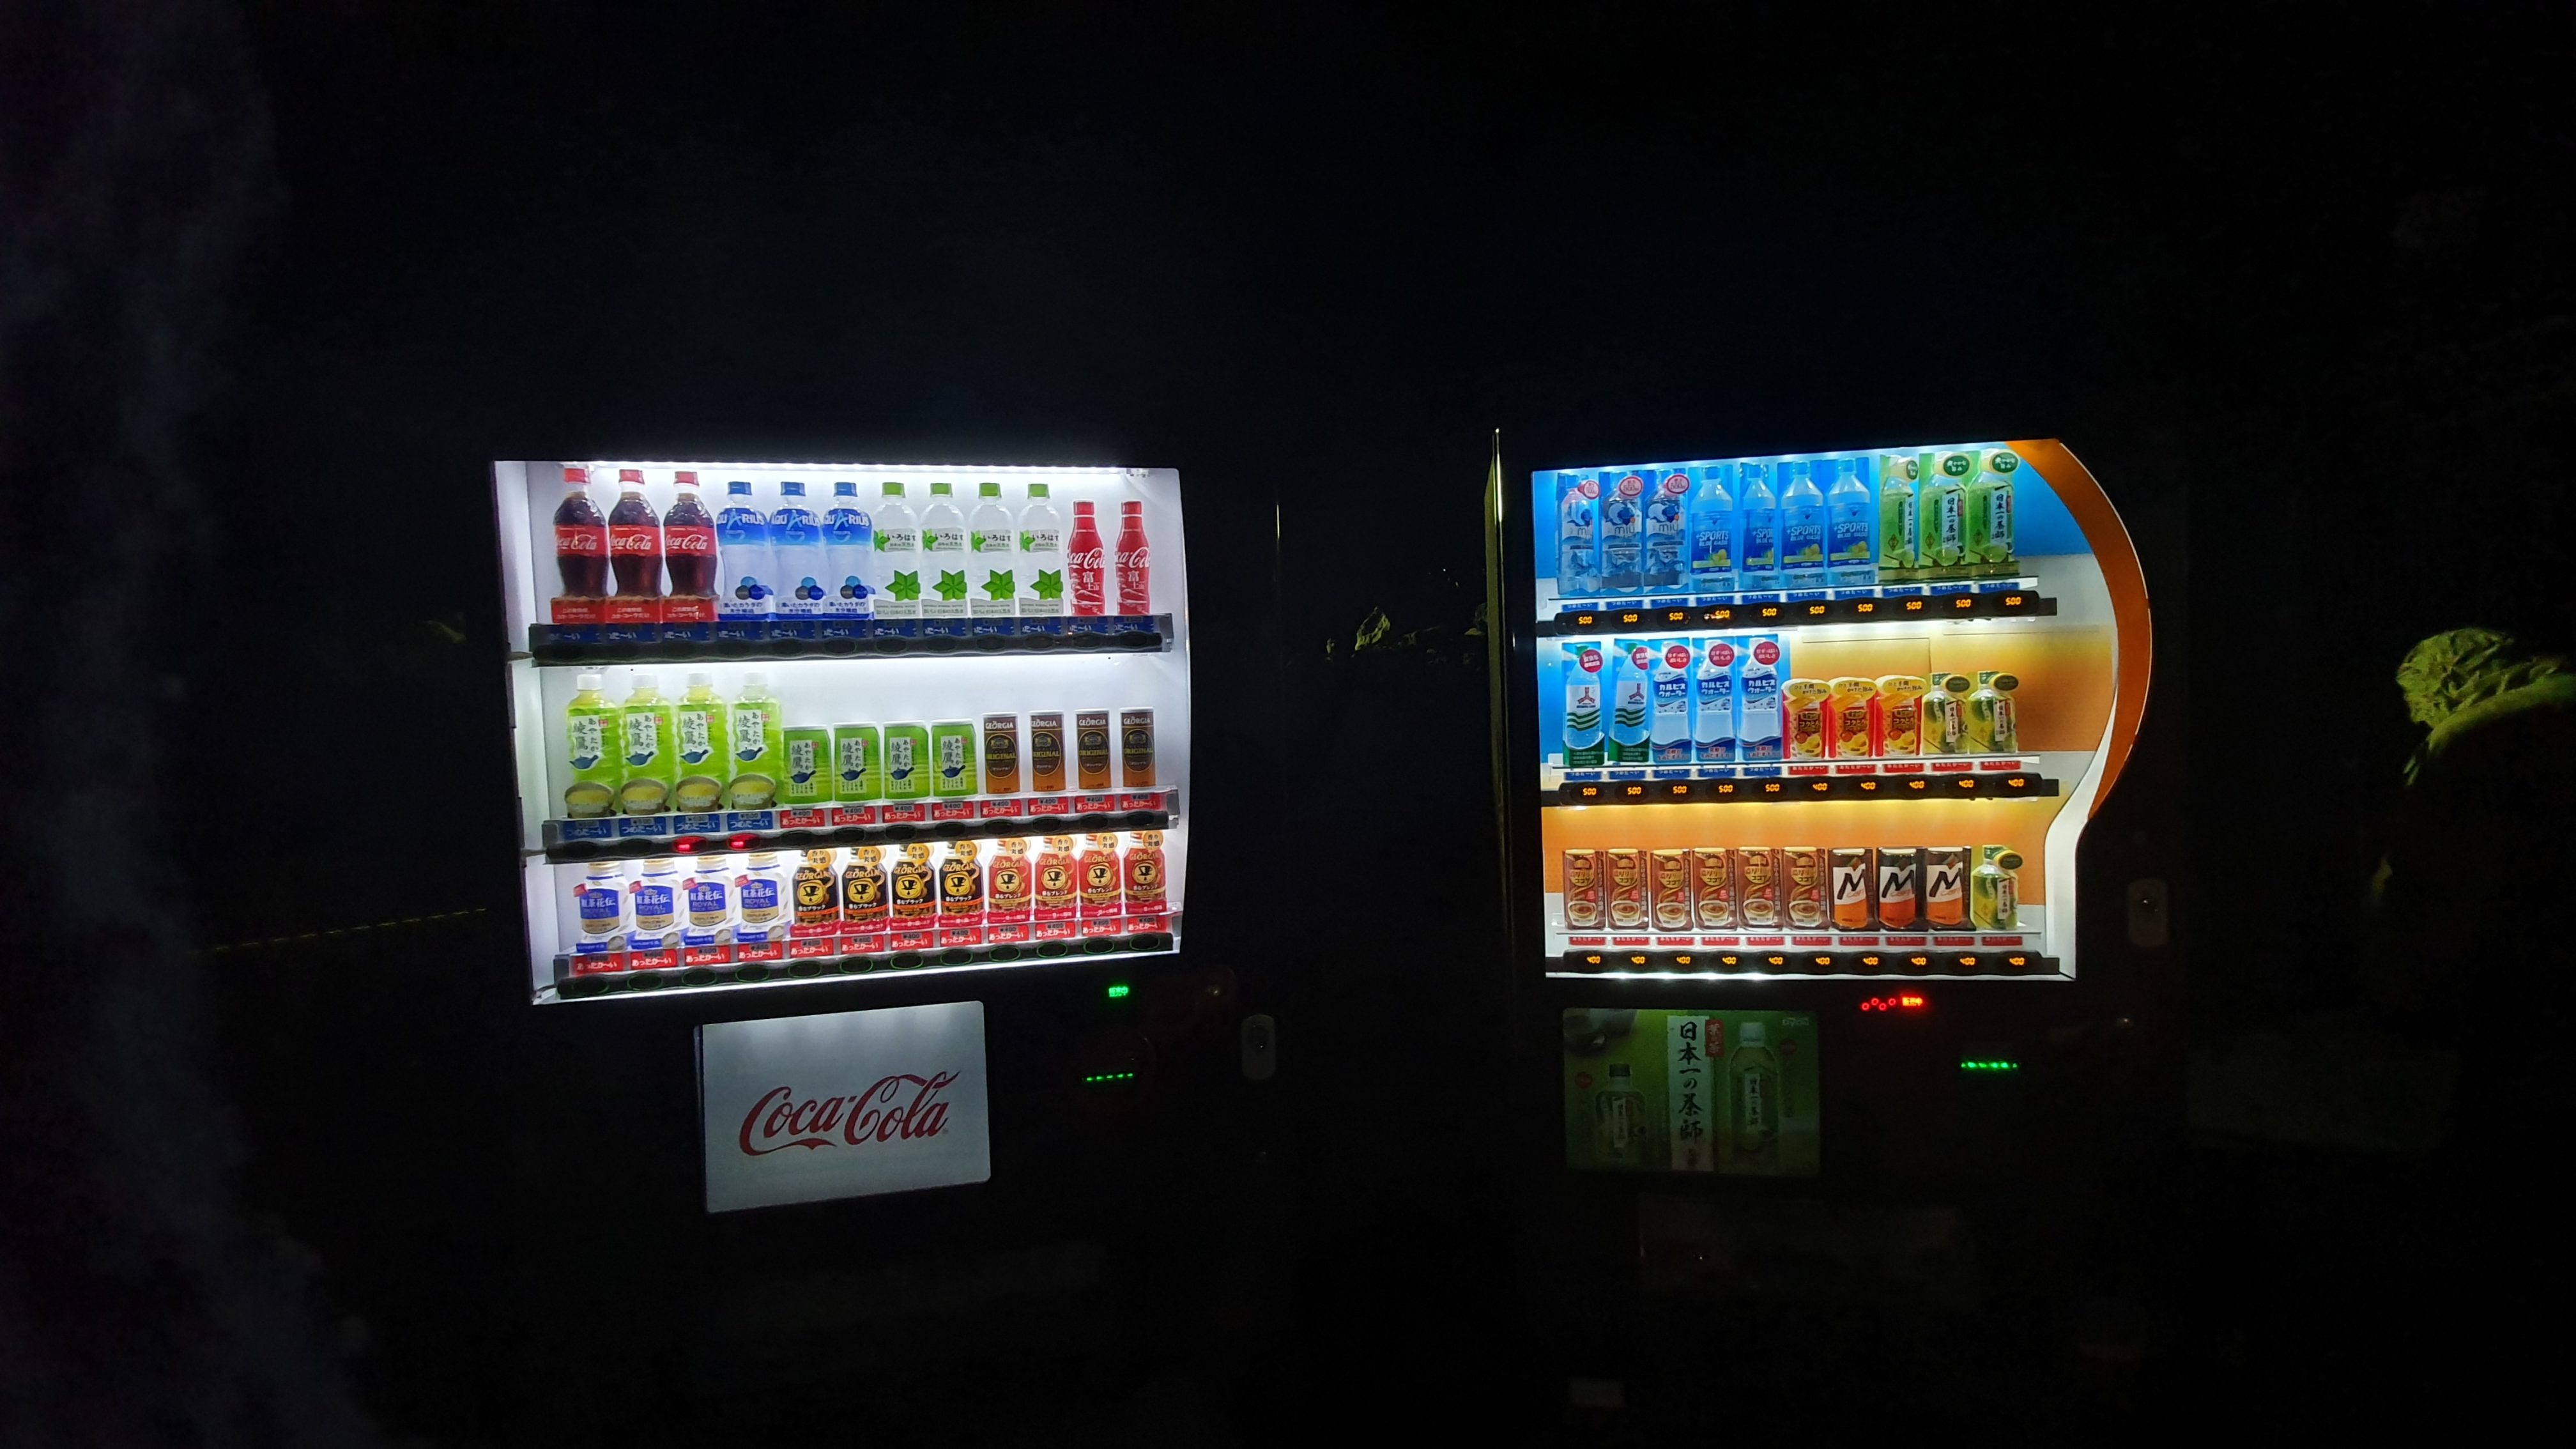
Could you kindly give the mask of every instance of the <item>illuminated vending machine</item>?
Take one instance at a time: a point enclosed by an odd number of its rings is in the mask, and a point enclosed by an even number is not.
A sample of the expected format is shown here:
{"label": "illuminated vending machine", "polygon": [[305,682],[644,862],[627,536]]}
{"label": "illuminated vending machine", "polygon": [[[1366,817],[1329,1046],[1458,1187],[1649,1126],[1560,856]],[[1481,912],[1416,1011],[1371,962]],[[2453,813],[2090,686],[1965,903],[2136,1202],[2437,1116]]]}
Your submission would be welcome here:
{"label": "illuminated vending machine", "polygon": [[[1125,978],[1179,952],[1187,871],[1191,734],[1187,582],[1177,475],[1132,468],[552,459],[496,462],[493,473],[505,587],[528,999],[548,1012],[619,1014],[652,1057],[638,1084],[684,1075],[695,1049],[704,1162],[684,1164],[711,1212],[988,1180],[995,1172],[986,1016],[1018,1002],[1024,1017],[1060,1016],[1043,993],[1124,996]],[[1104,1080],[1136,1071],[1122,1058],[1090,1066]]]}
{"label": "illuminated vending machine", "polygon": [[1941,1105],[1977,1074],[2018,1071],[2022,1043],[2088,982],[2076,884],[2085,826],[2122,776],[2146,699],[2150,661],[2147,597],[2136,551],[2101,487],[2063,444],[2047,441],[1966,441],[1764,457],[1591,464],[1507,473],[1498,442],[1488,488],[1489,589],[1509,647],[1495,652],[1496,741],[1519,1017],[1561,1107],[1561,1190],[1616,1180],[1644,1193],[1717,1192],[1733,1178],[1805,1179],[1818,1191],[1886,1178],[1898,1163],[1941,1158]]}

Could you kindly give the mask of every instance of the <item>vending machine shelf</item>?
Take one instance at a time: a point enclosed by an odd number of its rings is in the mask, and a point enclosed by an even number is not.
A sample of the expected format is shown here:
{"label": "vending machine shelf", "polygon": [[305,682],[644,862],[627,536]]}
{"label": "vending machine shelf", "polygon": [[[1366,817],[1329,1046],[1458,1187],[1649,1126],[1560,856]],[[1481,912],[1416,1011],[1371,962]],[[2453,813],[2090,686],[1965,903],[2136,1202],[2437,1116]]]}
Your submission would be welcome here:
{"label": "vending machine shelf", "polygon": [[[790,939],[753,946],[731,946],[586,956],[556,955],[554,993],[557,1000],[660,994],[676,991],[782,985],[868,976],[917,976],[954,971],[1031,967],[1074,961],[1096,962],[1173,954],[1180,918],[1175,914],[1164,921],[1165,929],[1090,935],[1052,940],[842,953],[835,938]],[[745,952],[760,952],[760,959],[741,959]]]}
{"label": "vending machine shelf", "polygon": [[540,665],[579,667],[628,664],[767,662],[807,659],[848,659],[992,655],[1123,654],[1159,652],[1170,648],[1175,638],[1173,615],[1160,614],[1051,620],[1062,632],[1019,632],[1016,625],[955,623],[956,632],[909,635],[854,633],[840,637],[602,638],[602,626],[560,626],[530,623],[527,655]]}
{"label": "vending machine shelf", "polygon": [[1930,587],[1932,591],[1897,594],[1890,590],[1836,591],[1867,597],[1781,598],[1709,604],[1564,608],[1534,625],[1537,638],[1607,635],[1654,629],[1772,629],[1825,624],[1921,622],[1936,619],[2055,616],[2059,601],[2038,593],[2023,581],[1991,582]]}
{"label": "vending machine shelf", "polygon": [[1178,807],[1176,790],[1150,790],[1101,795],[993,797],[828,808],[544,821],[541,854],[554,863],[743,851],[788,851],[921,840],[984,839],[1170,829]]}
{"label": "vending machine shelf", "polygon": [[1863,951],[1798,950],[1718,951],[1586,948],[1565,952],[1551,977],[1671,979],[1703,980],[1748,977],[1884,976],[2031,979],[2064,976],[2057,958],[2016,949],[1991,950]]}
{"label": "vending machine shelf", "polygon": [[1538,793],[1541,807],[1633,806],[1718,803],[1797,803],[1828,799],[1893,801],[1946,799],[2051,797],[2060,794],[2062,782],[2027,771],[1989,773],[1810,775],[1724,780],[1626,780],[1574,781]]}

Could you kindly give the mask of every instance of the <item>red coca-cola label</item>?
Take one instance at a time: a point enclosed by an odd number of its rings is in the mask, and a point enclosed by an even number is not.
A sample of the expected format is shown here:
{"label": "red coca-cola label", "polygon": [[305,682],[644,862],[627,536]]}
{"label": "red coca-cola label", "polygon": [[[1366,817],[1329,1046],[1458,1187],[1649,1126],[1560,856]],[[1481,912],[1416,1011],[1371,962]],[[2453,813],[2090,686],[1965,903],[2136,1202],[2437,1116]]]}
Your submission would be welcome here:
{"label": "red coca-cola label", "polygon": [[555,528],[555,550],[558,557],[571,556],[605,557],[609,548],[609,530],[603,525],[575,525],[557,524]]}
{"label": "red coca-cola label", "polygon": [[1078,526],[1068,547],[1067,562],[1072,592],[1072,614],[1076,616],[1100,616],[1105,614],[1105,550],[1097,532],[1088,526]]}
{"label": "red coca-cola label", "polygon": [[[658,555],[661,551],[662,530],[658,526],[647,523],[611,523],[608,528],[607,546],[611,554],[642,557]],[[558,528],[559,538],[565,530]]]}
{"label": "red coca-cola label", "polygon": [[799,1099],[791,1087],[782,1085],[763,1095],[746,1114],[738,1133],[739,1148],[745,1156],[758,1156],[791,1148],[819,1149],[935,1137],[947,1129],[947,1105],[937,1097],[958,1079],[955,1071],[942,1071],[928,1077],[907,1073],[889,1074],[858,1095]]}
{"label": "red coca-cola label", "polygon": [[601,622],[602,601],[595,598],[559,596],[549,602],[549,617],[552,624],[559,626],[590,625]]}
{"label": "red coca-cola label", "polygon": [[713,557],[716,551],[715,529],[709,525],[666,525],[662,528],[663,552],[670,557]]}
{"label": "red coca-cola label", "polygon": [[1128,616],[1147,615],[1152,612],[1150,593],[1150,548],[1139,528],[1122,532],[1116,559],[1116,578],[1119,614]]}

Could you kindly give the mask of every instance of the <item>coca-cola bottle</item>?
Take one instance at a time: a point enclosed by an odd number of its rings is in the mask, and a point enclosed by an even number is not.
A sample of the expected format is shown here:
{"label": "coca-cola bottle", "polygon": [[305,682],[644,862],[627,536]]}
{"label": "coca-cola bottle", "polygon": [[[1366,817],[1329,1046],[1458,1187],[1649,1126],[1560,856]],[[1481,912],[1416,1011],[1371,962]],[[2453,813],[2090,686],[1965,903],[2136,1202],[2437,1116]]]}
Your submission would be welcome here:
{"label": "coca-cola bottle", "polygon": [[608,527],[587,491],[588,476],[586,467],[565,467],[562,479],[568,490],[554,514],[555,547],[561,583],[561,596],[592,601],[608,594]]}
{"label": "coca-cola bottle", "polygon": [[659,598],[662,592],[663,544],[661,521],[642,493],[642,474],[640,469],[619,470],[620,497],[608,516],[608,538],[610,558],[616,581],[616,594],[622,598]]}
{"label": "coca-cola bottle", "polygon": [[716,594],[717,575],[714,519],[697,493],[698,479],[694,471],[680,471],[674,476],[678,495],[662,522],[663,542],[671,596],[711,598]]}
{"label": "coca-cola bottle", "polygon": [[1115,557],[1115,575],[1118,600],[1117,613],[1123,616],[1144,616],[1153,613],[1150,595],[1150,555],[1141,502],[1129,501],[1121,505],[1121,522]]}
{"label": "coca-cola bottle", "polygon": [[1066,553],[1066,562],[1072,599],[1071,613],[1076,616],[1102,616],[1105,612],[1106,571],[1103,544],[1097,529],[1093,502],[1077,501],[1074,505],[1074,521]]}

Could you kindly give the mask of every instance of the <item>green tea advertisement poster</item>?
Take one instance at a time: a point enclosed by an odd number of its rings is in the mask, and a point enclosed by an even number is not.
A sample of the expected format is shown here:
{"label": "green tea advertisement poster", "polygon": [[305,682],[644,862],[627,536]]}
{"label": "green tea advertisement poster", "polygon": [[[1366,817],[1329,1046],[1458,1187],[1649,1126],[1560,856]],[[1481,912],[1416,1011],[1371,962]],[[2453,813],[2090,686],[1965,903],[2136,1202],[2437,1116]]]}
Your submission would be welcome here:
{"label": "green tea advertisement poster", "polygon": [[1808,1012],[1569,1009],[1563,1016],[1564,1088],[1567,1161],[1569,1168],[1812,1177],[1820,1168],[1816,1018]]}

